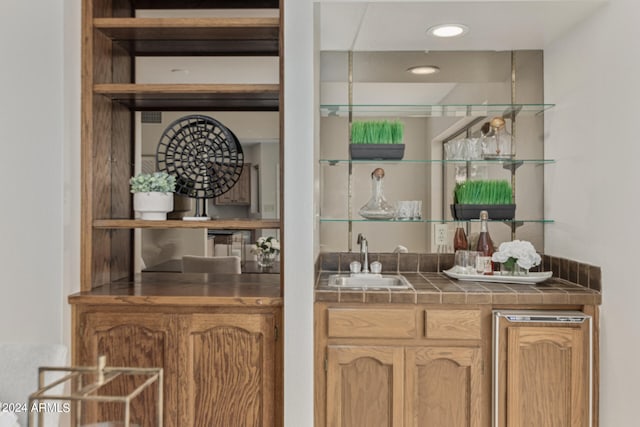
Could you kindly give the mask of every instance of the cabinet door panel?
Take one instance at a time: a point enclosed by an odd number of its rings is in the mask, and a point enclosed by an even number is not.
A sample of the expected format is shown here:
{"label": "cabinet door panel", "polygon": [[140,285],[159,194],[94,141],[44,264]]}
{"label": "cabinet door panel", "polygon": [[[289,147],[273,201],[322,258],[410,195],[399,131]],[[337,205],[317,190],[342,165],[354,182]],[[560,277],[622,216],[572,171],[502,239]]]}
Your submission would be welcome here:
{"label": "cabinet door panel", "polygon": [[272,315],[256,314],[195,314],[181,317],[180,321],[183,340],[180,361],[183,374],[180,379],[181,410],[180,419],[184,426],[268,427],[274,425],[274,385],[275,367],[274,320]]}
{"label": "cabinet door panel", "polygon": [[580,427],[588,425],[588,371],[585,356],[585,344],[583,331],[577,328],[543,327],[516,327],[508,329],[507,374],[507,425],[516,427],[521,426],[565,426]]}
{"label": "cabinet door panel", "polygon": [[403,375],[404,353],[403,348],[383,347],[329,346],[327,358],[328,363],[327,382],[327,415],[328,425],[335,427],[401,427],[403,423]]}
{"label": "cabinet door panel", "polygon": [[443,348],[433,347],[429,348],[407,348],[406,365],[406,409],[407,425],[414,427],[474,427],[482,425],[482,379],[481,350],[477,348],[457,348],[453,347]]}
{"label": "cabinet door panel", "polygon": [[[76,356],[76,364],[84,366],[95,366],[99,355],[106,355],[107,366],[126,367],[162,367],[164,371],[164,426],[176,426],[176,410],[177,404],[175,383],[177,362],[173,350],[176,344],[172,331],[173,317],[160,314],[149,315],[143,314],[136,315],[121,313],[87,313],[80,316],[81,339],[79,343],[79,352]],[[157,406],[157,389],[152,386],[132,401],[131,418],[135,423],[145,427],[157,426],[155,410]],[[124,419],[124,405],[120,404],[87,405],[83,411],[84,422],[107,421],[118,421]],[[140,378],[128,376],[119,378],[105,385],[102,394],[125,395],[132,392],[136,386],[140,386]]]}
{"label": "cabinet door panel", "polygon": [[251,163],[245,163],[238,180],[230,190],[214,199],[217,206],[218,205],[251,205]]}

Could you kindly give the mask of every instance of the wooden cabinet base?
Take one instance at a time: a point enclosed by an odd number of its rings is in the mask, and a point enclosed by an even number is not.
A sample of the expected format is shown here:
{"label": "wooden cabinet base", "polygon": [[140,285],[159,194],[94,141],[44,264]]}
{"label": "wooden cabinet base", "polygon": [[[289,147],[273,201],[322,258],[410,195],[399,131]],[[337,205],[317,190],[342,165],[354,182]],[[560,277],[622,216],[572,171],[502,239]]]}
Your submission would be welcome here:
{"label": "wooden cabinet base", "polygon": [[[98,355],[106,354],[108,366],[162,367],[164,371],[164,427],[196,426],[255,427],[282,426],[282,342],[277,340],[276,331],[281,322],[281,308],[273,308],[177,307],[149,308],[137,307],[135,311],[122,307],[73,305],[73,315],[78,331],[73,344],[73,365],[95,366]],[[132,419],[142,426],[156,427],[153,415],[154,401],[158,398],[152,393],[132,404]],[[98,421],[123,419],[114,407],[105,407],[93,412]],[[116,387],[128,387],[126,383]]]}
{"label": "wooden cabinet base", "polygon": [[[315,427],[539,427],[546,426],[597,427],[598,370],[597,365],[598,341],[597,306],[526,306],[543,317],[552,317],[557,310],[573,310],[576,317],[591,316],[594,322],[575,325],[528,323],[518,325],[496,324],[498,329],[492,331],[493,307],[489,305],[447,305],[315,303]],[[495,368],[491,334],[499,335],[495,353]],[[492,389],[500,390],[492,399]],[[503,307],[515,310],[522,307]]]}

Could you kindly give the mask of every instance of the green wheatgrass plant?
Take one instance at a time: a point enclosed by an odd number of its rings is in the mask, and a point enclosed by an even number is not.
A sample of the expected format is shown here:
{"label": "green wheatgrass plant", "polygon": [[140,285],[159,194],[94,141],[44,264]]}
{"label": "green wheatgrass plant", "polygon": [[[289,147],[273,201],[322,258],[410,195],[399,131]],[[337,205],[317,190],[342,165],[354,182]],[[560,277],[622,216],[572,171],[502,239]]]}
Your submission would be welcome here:
{"label": "green wheatgrass plant", "polygon": [[455,203],[462,204],[485,204],[489,205],[508,204],[512,204],[512,190],[509,181],[505,180],[473,180],[456,184],[454,192]]}
{"label": "green wheatgrass plant", "polygon": [[391,122],[392,143],[397,144],[398,144],[402,143],[404,135],[404,125],[402,122],[398,121]]}
{"label": "green wheatgrass plant", "polygon": [[404,124],[399,121],[357,121],[352,123],[351,132],[351,142],[354,144],[398,144],[402,143],[404,131]]}

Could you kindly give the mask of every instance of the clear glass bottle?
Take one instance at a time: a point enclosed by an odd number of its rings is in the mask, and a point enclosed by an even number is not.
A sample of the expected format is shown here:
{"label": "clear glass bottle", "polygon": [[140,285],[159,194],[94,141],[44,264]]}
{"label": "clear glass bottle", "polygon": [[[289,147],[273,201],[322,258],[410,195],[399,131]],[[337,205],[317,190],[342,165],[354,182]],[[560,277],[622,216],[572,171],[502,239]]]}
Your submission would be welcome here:
{"label": "clear glass bottle", "polygon": [[454,251],[463,250],[468,250],[468,242],[465,230],[464,223],[458,223],[455,230],[453,243]]}
{"label": "clear glass bottle", "polygon": [[493,243],[488,230],[488,212],[484,210],[480,212],[480,217],[481,227],[476,249],[479,252],[476,261],[476,270],[479,274],[492,275],[494,270],[491,258],[494,251]]}
{"label": "clear glass bottle", "polygon": [[359,213],[362,217],[369,219],[390,219],[394,218],[396,212],[394,207],[385,199],[383,192],[383,180],[385,173],[382,168],[376,168],[371,175],[371,196],[368,202],[360,208]]}

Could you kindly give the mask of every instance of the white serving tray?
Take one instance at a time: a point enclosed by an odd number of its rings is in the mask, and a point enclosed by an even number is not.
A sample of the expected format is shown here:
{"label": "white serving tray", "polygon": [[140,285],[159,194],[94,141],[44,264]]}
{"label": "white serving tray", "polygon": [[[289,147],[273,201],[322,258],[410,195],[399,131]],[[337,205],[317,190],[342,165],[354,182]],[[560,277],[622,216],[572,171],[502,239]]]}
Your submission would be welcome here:
{"label": "white serving tray", "polygon": [[496,272],[492,275],[472,274],[462,274],[457,272],[453,269],[445,270],[442,272],[449,277],[465,281],[488,282],[502,283],[519,284],[534,284],[539,283],[552,277],[552,271],[540,272],[529,272],[528,275],[521,276],[501,275],[500,272]]}

